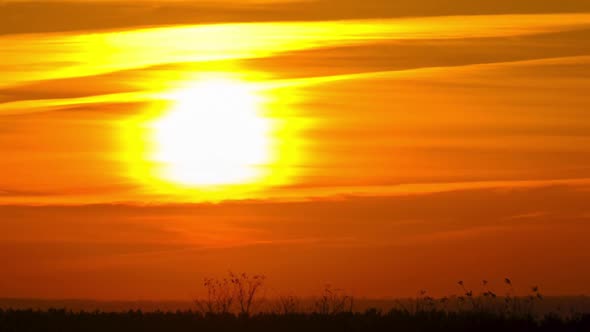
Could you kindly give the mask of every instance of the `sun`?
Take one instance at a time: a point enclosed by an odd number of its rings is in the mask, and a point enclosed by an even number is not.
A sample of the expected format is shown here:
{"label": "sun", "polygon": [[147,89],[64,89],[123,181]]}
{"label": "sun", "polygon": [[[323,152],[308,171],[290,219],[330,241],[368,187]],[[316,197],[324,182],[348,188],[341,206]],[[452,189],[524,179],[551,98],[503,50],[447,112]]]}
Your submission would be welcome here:
{"label": "sun", "polygon": [[147,103],[141,104],[137,111],[117,123],[117,160],[121,160],[121,180],[134,184],[136,188],[156,201],[168,200],[193,202],[273,196],[273,189],[290,184],[305,171],[299,167],[306,156],[302,153],[309,144],[303,133],[314,125],[313,121],[301,115],[296,109],[297,97],[283,89],[283,85],[269,81],[263,74],[235,71],[231,72],[210,72],[188,73],[180,77],[168,77],[157,82],[146,82],[151,88],[146,94]]}
{"label": "sun", "polygon": [[271,156],[271,122],[261,114],[261,101],[255,90],[248,83],[237,80],[224,78],[217,78],[199,81],[167,94],[166,98],[172,101],[171,108],[148,124],[148,134],[152,143],[147,158],[156,170],[157,176],[165,181],[182,185],[200,187],[242,184],[253,182],[262,176],[263,166],[269,163]]}

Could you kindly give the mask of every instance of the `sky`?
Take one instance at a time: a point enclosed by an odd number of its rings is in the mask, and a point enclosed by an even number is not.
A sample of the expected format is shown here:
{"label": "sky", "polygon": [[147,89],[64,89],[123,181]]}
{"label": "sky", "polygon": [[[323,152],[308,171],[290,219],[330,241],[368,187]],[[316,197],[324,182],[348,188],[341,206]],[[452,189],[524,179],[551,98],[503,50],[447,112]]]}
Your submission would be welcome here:
{"label": "sky", "polygon": [[501,294],[503,278],[510,277],[521,294],[538,284],[543,293],[558,295],[589,294],[590,224],[590,3],[579,1],[434,1],[345,0],[75,1],[46,1],[8,0],[0,3],[0,297],[185,300],[202,294],[201,279],[232,271],[266,274],[268,296],[318,294],[327,282],[360,297],[414,296],[423,288],[435,295],[458,293],[457,280],[464,280],[475,289],[484,278]]}

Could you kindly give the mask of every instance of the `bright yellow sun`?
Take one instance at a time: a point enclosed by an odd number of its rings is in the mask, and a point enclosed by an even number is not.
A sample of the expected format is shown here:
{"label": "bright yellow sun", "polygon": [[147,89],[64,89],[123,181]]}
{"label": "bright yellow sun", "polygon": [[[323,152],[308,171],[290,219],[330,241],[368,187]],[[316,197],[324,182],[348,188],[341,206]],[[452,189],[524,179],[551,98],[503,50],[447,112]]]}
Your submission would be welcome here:
{"label": "bright yellow sun", "polygon": [[278,87],[261,80],[254,74],[217,73],[212,72],[172,79],[150,94],[150,104],[134,115],[120,121],[120,159],[126,163],[125,179],[130,179],[141,186],[141,190],[157,199],[173,198],[177,200],[198,201],[213,201],[266,195],[265,190],[290,183],[301,171],[297,166],[302,160],[301,152],[306,143],[299,133],[311,124],[292,110],[292,94],[287,95]]}
{"label": "bright yellow sun", "polygon": [[173,102],[172,108],[149,125],[152,147],[148,159],[157,165],[159,175],[163,180],[188,186],[212,186],[251,183],[261,176],[261,167],[268,163],[271,155],[270,146],[270,121],[260,114],[260,98],[247,83],[236,80],[222,78],[201,81],[167,95]]}

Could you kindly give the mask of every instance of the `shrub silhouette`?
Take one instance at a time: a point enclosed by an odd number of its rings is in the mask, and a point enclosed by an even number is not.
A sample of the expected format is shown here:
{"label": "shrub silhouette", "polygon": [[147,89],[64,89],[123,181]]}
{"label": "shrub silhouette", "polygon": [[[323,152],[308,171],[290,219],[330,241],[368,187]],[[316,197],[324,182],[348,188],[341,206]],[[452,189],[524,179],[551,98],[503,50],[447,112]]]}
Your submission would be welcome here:
{"label": "shrub silhouette", "polygon": [[211,315],[224,315],[230,313],[234,299],[234,295],[231,286],[231,280],[225,278],[221,279],[209,278],[205,278],[203,284],[207,291],[207,296],[203,299],[197,299],[195,302],[200,312]]}
{"label": "shrub silhouette", "polygon": [[263,275],[256,275],[250,276],[245,273],[237,274],[230,272],[230,278],[231,282],[234,286],[235,294],[237,301],[239,305],[240,315],[249,316],[251,312],[252,306],[257,292],[263,285],[265,278]]}
{"label": "shrub silhouette", "polygon": [[277,301],[277,308],[276,312],[283,315],[292,315],[301,312],[301,300],[296,297],[292,295],[286,296],[280,296]]}
{"label": "shrub silhouette", "polygon": [[343,290],[339,289],[333,289],[330,285],[326,285],[324,289],[323,294],[316,300],[315,305],[315,309],[317,313],[325,315],[335,315],[347,312],[350,313],[353,311],[354,300],[352,296],[345,294]]}
{"label": "shrub silhouette", "polygon": [[435,299],[424,290],[419,292],[417,297],[387,311],[376,308],[370,308],[362,312],[354,311],[354,298],[341,290],[327,285],[308,311],[302,310],[301,299],[294,296],[279,297],[275,311],[267,312],[253,310],[258,294],[265,281],[263,276],[230,273],[227,278],[205,278],[203,285],[206,290],[206,297],[196,301],[199,311],[153,312],[132,311],[122,312],[74,312],[63,309],[37,310],[22,310],[0,309],[0,331],[14,332],[27,331],[67,332],[74,331],[129,331],[248,331],[257,332],[278,331],[293,332],[365,331],[374,332],[389,331],[531,331],[590,331],[590,314],[573,313],[568,315],[553,313],[538,317],[533,315],[535,304],[543,300],[538,286],[532,286],[527,297],[517,297],[511,279],[503,283],[507,289],[504,297],[497,296],[486,280],[481,282],[481,291],[478,296],[462,281],[458,282],[462,294]]}
{"label": "shrub silhouette", "polygon": [[227,278],[205,278],[203,284],[206,289],[206,297],[203,299],[196,299],[195,302],[199,311],[203,314],[208,315],[226,315],[234,313],[234,305],[237,301],[238,306],[237,311],[239,315],[246,316],[250,316],[255,299],[256,294],[264,284],[265,277],[262,275],[256,275],[250,276],[245,273],[237,274],[230,271]]}

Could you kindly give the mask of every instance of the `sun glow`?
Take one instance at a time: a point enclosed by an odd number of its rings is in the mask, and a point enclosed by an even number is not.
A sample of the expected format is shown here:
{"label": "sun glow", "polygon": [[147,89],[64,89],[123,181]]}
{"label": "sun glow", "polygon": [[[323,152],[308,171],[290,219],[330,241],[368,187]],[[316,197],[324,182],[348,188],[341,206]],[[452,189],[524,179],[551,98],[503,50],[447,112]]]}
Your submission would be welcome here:
{"label": "sun glow", "polygon": [[272,195],[271,187],[287,185],[303,172],[296,166],[301,163],[305,142],[301,134],[311,123],[295,111],[297,99],[280,84],[273,83],[260,74],[236,70],[231,72],[199,72],[176,78],[167,77],[154,82],[155,91],[150,93],[150,103],[138,113],[120,122],[120,156],[126,164],[125,178],[141,185],[145,193],[159,201],[170,199],[177,201],[216,201]]}
{"label": "sun glow", "polygon": [[270,134],[271,127],[270,120],[261,116],[259,107],[260,99],[247,83],[228,79],[211,79],[202,81],[167,95],[174,103],[171,110],[151,123],[150,128],[153,144],[153,148],[149,159],[158,165],[158,173],[165,180],[183,185],[196,186],[208,186],[241,184],[255,181],[263,175],[261,167],[268,163],[271,157]]}

